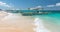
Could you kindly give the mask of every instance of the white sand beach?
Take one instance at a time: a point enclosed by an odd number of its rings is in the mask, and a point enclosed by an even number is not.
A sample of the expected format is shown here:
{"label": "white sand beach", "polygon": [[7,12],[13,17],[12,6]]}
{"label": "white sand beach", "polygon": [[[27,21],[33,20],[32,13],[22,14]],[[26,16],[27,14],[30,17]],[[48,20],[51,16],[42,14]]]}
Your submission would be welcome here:
{"label": "white sand beach", "polygon": [[34,32],[33,29],[34,25],[32,24],[34,20],[35,19],[30,16],[22,16],[17,14],[5,13],[0,11],[0,32]]}

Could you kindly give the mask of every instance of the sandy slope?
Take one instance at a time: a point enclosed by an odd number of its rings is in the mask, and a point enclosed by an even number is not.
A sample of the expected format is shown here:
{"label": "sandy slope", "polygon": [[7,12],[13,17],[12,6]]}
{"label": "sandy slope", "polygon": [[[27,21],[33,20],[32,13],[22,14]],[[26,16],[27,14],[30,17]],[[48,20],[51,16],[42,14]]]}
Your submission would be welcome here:
{"label": "sandy slope", "polygon": [[[4,14],[0,13],[0,16],[1,18],[0,18],[0,32],[34,32],[33,29],[34,26],[32,24],[34,20],[33,18],[29,16],[27,17],[27,16],[22,16],[17,14],[7,14],[7,13],[3,13]],[[1,15],[3,15],[1,16]],[[3,17],[2,17],[3,16]]]}

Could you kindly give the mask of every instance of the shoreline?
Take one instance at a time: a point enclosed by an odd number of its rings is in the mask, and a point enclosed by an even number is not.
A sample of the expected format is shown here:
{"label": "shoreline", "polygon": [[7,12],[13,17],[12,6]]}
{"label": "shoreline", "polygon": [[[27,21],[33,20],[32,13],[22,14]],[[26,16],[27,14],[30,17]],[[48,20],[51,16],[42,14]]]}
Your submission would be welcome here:
{"label": "shoreline", "polygon": [[35,26],[37,26],[35,29],[36,32],[51,32],[48,28],[44,26],[43,21],[43,20],[39,18],[35,18],[35,22],[34,20],[35,24]]}
{"label": "shoreline", "polygon": [[[0,21],[0,31],[3,32],[9,32],[7,31],[16,32],[38,32],[38,30],[42,31],[46,31],[50,32],[48,31],[54,32],[58,31],[59,32],[59,29],[60,25],[59,27],[55,25],[52,24],[52,23],[45,21],[44,20],[39,18],[35,18],[32,16],[23,16],[19,13],[4,13],[3,11],[2,15],[3,16],[1,21],[1,18]],[[1,12],[0,14],[1,15]],[[58,27],[58,28],[57,29],[57,27]],[[41,29],[38,29],[39,28]],[[0,17],[1,17],[1,16],[0,16]]]}

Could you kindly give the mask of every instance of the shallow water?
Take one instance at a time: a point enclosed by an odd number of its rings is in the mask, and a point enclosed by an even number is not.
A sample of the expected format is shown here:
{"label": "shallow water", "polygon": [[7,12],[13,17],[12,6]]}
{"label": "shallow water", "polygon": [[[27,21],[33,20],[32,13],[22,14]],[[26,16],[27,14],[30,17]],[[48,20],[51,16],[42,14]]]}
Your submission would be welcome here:
{"label": "shallow water", "polygon": [[39,18],[47,22],[48,22],[52,23],[56,25],[60,25],[60,13],[55,13],[53,14],[42,15],[34,15],[35,18]]}
{"label": "shallow water", "polygon": [[[39,21],[40,22],[43,24],[43,26],[48,30],[52,32],[57,32],[57,31],[60,32],[60,13],[51,13],[51,14],[46,14],[46,15],[35,15],[33,16],[34,18],[40,18],[38,20],[42,20],[42,21]],[[38,22],[38,21],[37,22]],[[40,27],[41,28],[41,27]],[[44,30],[44,29],[43,30]]]}

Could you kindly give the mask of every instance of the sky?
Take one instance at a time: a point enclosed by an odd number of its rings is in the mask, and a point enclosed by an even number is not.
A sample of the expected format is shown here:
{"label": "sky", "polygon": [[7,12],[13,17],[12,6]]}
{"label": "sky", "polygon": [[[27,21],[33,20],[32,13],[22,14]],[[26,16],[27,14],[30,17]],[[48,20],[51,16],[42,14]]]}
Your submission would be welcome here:
{"label": "sky", "polygon": [[0,9],[25,9],[30,8],[41,7],[45,9],[55,10],[59,10],[60,8],[60,0],[0,0]]}

